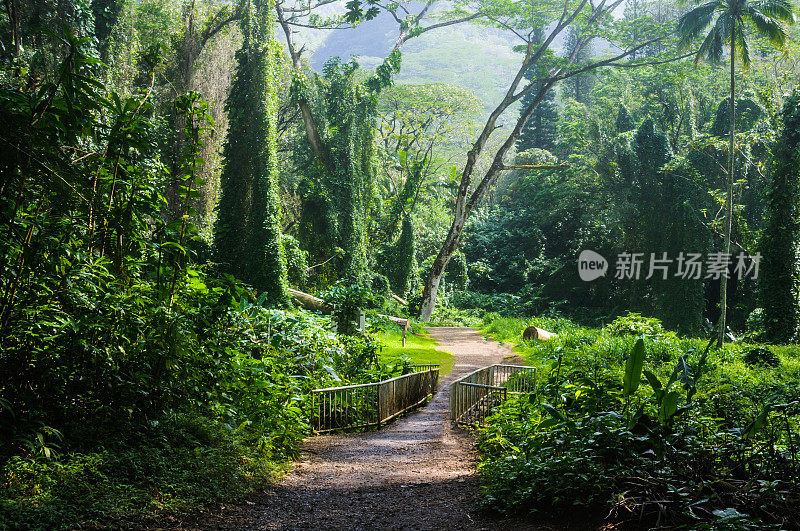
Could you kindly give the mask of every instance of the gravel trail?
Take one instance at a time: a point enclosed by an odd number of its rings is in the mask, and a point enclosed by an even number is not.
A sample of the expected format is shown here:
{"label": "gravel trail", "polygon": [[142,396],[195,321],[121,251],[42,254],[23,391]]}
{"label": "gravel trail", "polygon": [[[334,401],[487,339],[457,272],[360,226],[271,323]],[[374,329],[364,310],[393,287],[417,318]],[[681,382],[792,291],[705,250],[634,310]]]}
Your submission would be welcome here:
{"label": "gravel trail", "polygon": [[500,362],[514,354],[510,349],[495,342],[485,340],[477,331],[467,328],[440,327],[427,329],[438,342],[438,347],[455,355],[454,371],[442,378],[434,398],[422,408],[378,430],[365,433],[328,435],[309,438],[304,442],[300,458],[287,476],[238,507],[228,507],[213,515],[207,515],[196,527],[207,529],[341,529],[354,530],[377,529],[556,529],[561,526],[537,525],[519,520],[500,520],[479,510],[479,483],[475,470],[477,459],[472,434],[453,428],[449,420],[449,384],[455,379],[477,368]]}

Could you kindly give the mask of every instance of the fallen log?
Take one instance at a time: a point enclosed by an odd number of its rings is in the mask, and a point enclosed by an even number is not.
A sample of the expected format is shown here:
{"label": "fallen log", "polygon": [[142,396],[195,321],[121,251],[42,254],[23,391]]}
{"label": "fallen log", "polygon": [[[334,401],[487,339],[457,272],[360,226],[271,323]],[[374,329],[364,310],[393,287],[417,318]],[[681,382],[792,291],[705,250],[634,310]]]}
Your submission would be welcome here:
{"label": "fallen log", "polygon": [[397,295],[393,293],[390,293],[391,298],[393,299],[403,306],[408,306],[409,304],[408,302]]}
{"label": "fallen log", "polygon": [[317,311],[328,314],[331,313],[331,309],[326,305],[322,299],[306,293],[290,288],[286,289],[299,305],[308,310]]}
{"label": "fallen log", "polygon": [[546,341],[556,336],[556,334],[552,333],[540,328],[533,326],[529,326],[523,333],[523,340],[535,340]]}
{"label": "fallen log", "polygon": [[[292,296],[299,305],[308,310],[313,311],[318,311],[327,314],[331,314],[331,309],[326,305],[322,299],[306,293],[291,288],[287,288],[288,293]],[[403,346],[405,346],[406,334],[410,327],[410,319],[402,318],[380,314],[377,314],[378,317],[389,319],[403,329]],[[405,302],[397,296],[393,296],[400,300],[397,302]]]}
{"label": "fallen log", "polygon": [[403,329],[408,330],[410,324],[410,320],[405,318],[401,318],[382,314],[375,314],[379,317],[391,320]]}

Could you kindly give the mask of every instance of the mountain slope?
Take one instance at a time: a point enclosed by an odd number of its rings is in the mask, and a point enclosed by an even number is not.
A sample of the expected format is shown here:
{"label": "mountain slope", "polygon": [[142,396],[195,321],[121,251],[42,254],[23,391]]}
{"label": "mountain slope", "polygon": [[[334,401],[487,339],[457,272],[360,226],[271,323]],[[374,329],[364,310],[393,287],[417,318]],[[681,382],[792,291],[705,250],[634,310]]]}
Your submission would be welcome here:
{"label": "mountain slope", "polygon": [[[508,83],[513,77],[521,59],[520,55],[512,51],[513,38],[499,30],[466,23],[429,31],[408,41],[402,49],[402,67],[396,82],[403,83],[450,83],[475,92],[490,110],[503,97]],[[312,55],[310,61],[312,67],[319,72],[327,59],[336,56],[346,60],[355,55],[363,68],[371,68],[380,63],[392,47],[398,32],[397,23],[390,15],[383,13],[375,19],[361,24],[354,29],[328,31]]]}

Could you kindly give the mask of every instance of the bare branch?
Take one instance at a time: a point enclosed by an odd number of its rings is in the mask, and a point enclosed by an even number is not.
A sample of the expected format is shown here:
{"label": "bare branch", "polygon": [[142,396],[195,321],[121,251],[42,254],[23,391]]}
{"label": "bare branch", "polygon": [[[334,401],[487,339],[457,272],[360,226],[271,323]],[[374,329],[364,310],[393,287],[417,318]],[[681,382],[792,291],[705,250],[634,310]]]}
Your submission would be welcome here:
{"label": "bare branch", "polygon": [[302,7],[292,8],[287,7],[285,8],[282,7],[282,3],[280,4],[282,8],[285,13],[309,12],[315,9],[335,2],[338,0],[322,0],[316,3],[317,4]]}
{"label": "bare branch", "polygon": [[430,30],[436,29],[466,22],[470,21],[485,15],[482,11],[480,11],[473,14],[460,18],[441,22],[430,25],[421,29],[420,34],[426,32]]}
{"label": "bare branch", "polygon": [[301,23],[299,22],[287,21],[287,24],[291,26],[307,28],[319,30],[330,30],[349,29],[353,27],[348,24],[340,24],[336,26],[319,26]]}
{"label": "bare branch", "polygon": [[[592,63],[576,70],[558,74],[549,78],[558,81],[584,73],[591,70],[606,66],[623,66],[620,64],[616,64],[616,62],[645,47],[656,42],[663,40],[663,36],[645,42],[633,48],[627,50],[622,53],[610,58]],[[642,66],[646,66],[646,63],[639,63],[635,64],[628,64],[627,67]],[[679,60],[679,57],[677,57],[671,61]]]}
{"label": "bare branch", "polygon": [[568,163],[563,163],[559,164],[549,164],[527,165],[504,165],[499,168],[499,170],[526,169],[566,169],[572,166]]}
{"label": "bare branch", "polygon": [[662,60],[656,61],[652,61],[629,63],[621,63],[613,66],[619,68],[634,68],[642,66],[655,66],[670,63],[696,55],[696,50],[688,53],[674,57]]}
{"label": "bare branch", "polygon": [[426,4],[418,14],[410,20],[407,23],[401,30],[399,35],[393,47],[393,51],[401,49],[403,45],[411,35],[411,29],[416,25],[418,25],[419,21],[423,18],[435,0],[427,0]]}
{"label": "bare branch", "polygon": [[214,24],[215,20],[223,13],[222,9],[216,13],[210,22],[206,26],[201,36],[201,47],[205,45],[208,41],[223,29],[229,24],[240,19],[242,15],[241,10],[237,8],[234,12],[227,17],[218,21]]}

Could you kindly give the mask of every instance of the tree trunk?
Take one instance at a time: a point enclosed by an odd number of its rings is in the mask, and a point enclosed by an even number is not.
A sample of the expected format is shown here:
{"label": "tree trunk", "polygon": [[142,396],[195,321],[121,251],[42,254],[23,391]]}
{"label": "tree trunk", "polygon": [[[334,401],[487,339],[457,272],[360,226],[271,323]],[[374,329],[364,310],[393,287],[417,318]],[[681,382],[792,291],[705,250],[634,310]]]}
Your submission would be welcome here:
{"label": "tree trunk", "polygon": [[523,128],[549,91],[556,83],[552,80],[543,83],[527,108],[520,116],[514,129],[495,155],[491,165],[471,196],[467,199],[472,173],[477,159],[495,126],[496,120],[517,98],[512,97],[521,78],[530,63],[526,59],[506,97],[493,112],[480,136],[467,156],[467,163],[462,173],[462,178],[456,198],[456,206],[450,230],[435,260],[424,288],[420,314],[422,322],[428,322],[434,310],[438,288],[450,259],[457,249],[467,218],[472,209],[494,183],[500,171],[505,168],[503,161],[505,154],[515,143]]}
{"label": "tree trunk", "polygon": [[297,301],[297,303],[307,310],[314,311],[318,311],[322,313],[329,314],[330,312],[330,308],[326,306],[323,300],[309,294],[291,288],[287,288],[287,293]]}
{"label": "tree trunk", "polygon": [[[731,35],[730,85],[730,125],[728,186],[726,204],[726,215],[724,241],[724,252],[726,257],[729,256],[732,226],[733,195],[735,160],[734,144],[735,140],[735,48],[734,44],[736,27],[735,20]],[[717,343],[718,348],[723,344],[726,333],[727,287],[727,270],[721,279],[720,290],[720,313]]]}
{"label": "tree trunk", "polygon": [[[466,208],[466,187],[464,187],[464,197],[461,210],[456,212],[453,223],[444,244],[440,250],[433,264],[423,291],[423,298],[420,310],[421,318],[423,322],[429,322],[434,309],[439,286],[447,266],[451,258],[455,252],[469,212]],[[460,188],[457,204],[461,198],[461,190]]]}
{"label": "tree trunk", "polygon": [[13,46],[13,58],[18,58],[20,53],[21,46],[20,21],[18,0],[6,0],[4,2],[9,23],[9,27],[11,32],[11,39]]}

